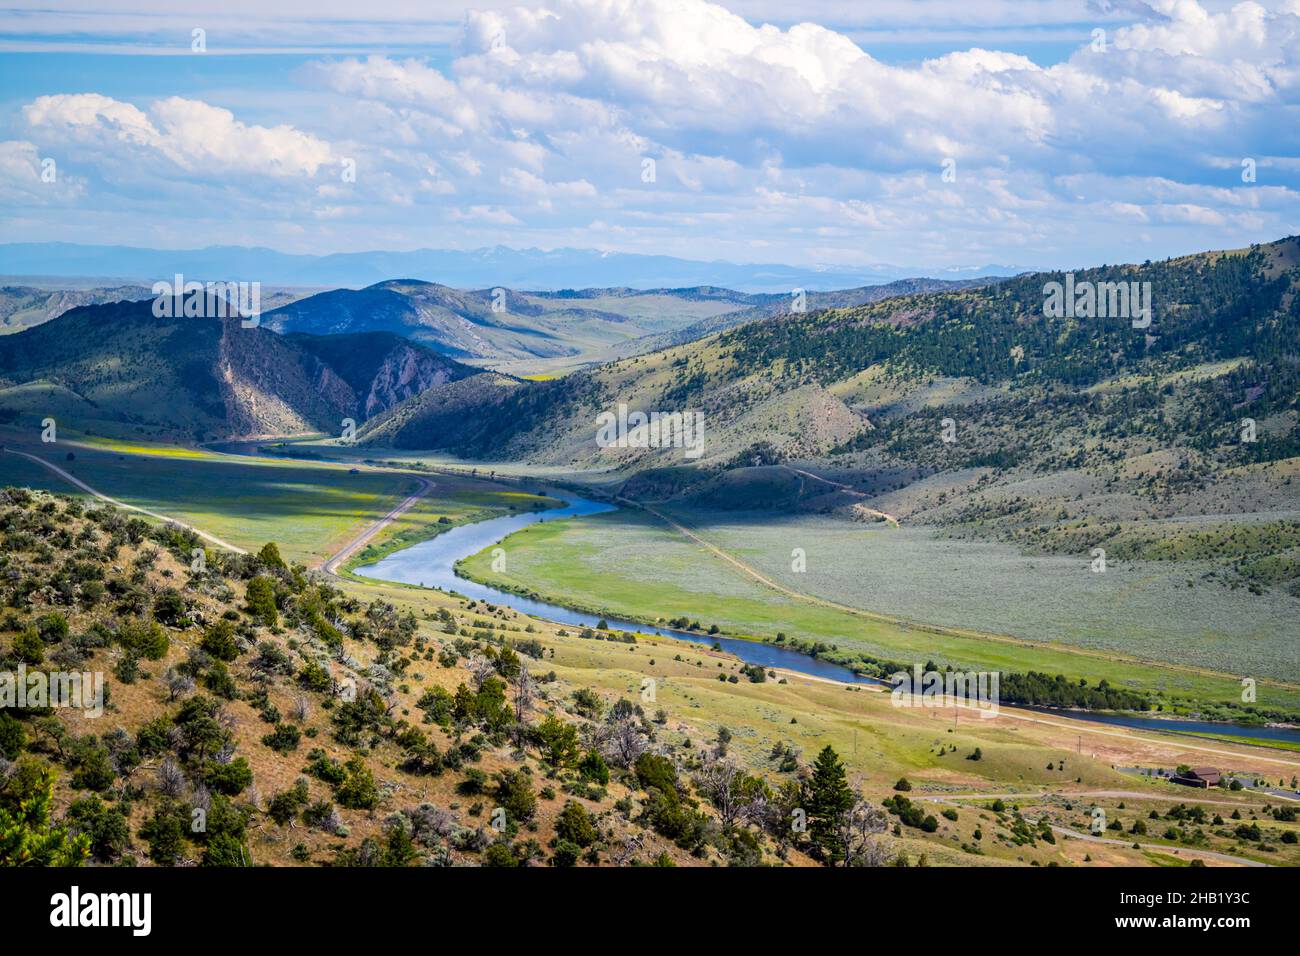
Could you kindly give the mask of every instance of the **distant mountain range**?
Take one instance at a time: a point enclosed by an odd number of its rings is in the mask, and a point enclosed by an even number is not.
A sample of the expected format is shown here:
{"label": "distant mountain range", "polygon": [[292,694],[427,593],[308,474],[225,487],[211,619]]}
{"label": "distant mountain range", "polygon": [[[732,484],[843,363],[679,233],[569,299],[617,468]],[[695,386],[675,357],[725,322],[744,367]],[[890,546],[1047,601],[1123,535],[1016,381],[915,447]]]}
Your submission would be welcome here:
{"label": "distant mountain range", "polygon": [[795,287],[820,291],[886,283],[922,274],[941,279],[964,279],[1013,274],[1026,270],[1010,265],[987,265],[938,270],[882,265],[825,268],[687,260],[676,257],[604,252],[587,249],[514,249],[502,246],[467,251],[424,249],[402,252],[375,251],[318,256],[287,254],[263,247],[216,246],[193,250],[169,250],[62,243],[20,243],[0,245],[0,275],[106,277],[148,284],[181,272],[189,279],[259,281],[264,284],[360,288],[397,277],[418,279],[455,287],[549,290],[589,287],[677,288],[695,286],[718,286],[748,292],[790,293]]}
{"label": "distant mountain range", "polygon": [[[893,295],[964,287],[989,280],[908,279],[886,285],[824,292],[766,294],[741,292],[712,286],[640,290],[623,287],[533,292],[503,288],[464,290],[419,280],[395,278],[360,289],[336,289],[314,293],[301,287],[263,287],[261,297],[262,325],[277,332],[334,335],[380,331],[397,334],[458,360],[508,369],[551,372],[649,351],[698,338],[735,325],[798,308],[812,309],[863,304]],[[0,286],[0,335],[36,326],[80,305],[152,299],[151,289],[146,285],[93,286],[67,279],[70,288],[50,287],[58,278],[39,285]]]}
{"label": "distant mountain range", "polygon": [[589,289],[568,293],[522,292],[507,288],[464,290],[417,280],[402,279],[382,282],[359,290],[339,289],[310,296],[263,314],[263,325],[276,331],[323,335],[367,331],[389,331],[425,344],[454,358],[487,362],[568,357],[589,361],[618,345],[636,351],[634,343],[646,336],[677,330],[724,313],[737,311],[772,298],[713,288],[659,290]]}

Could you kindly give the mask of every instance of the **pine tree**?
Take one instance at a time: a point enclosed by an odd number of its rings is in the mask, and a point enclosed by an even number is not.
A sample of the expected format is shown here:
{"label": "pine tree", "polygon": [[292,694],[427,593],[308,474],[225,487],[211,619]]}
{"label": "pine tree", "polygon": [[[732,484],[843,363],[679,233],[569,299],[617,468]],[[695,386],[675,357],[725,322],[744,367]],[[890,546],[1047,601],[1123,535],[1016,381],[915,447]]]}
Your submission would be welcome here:
{"label": "pine tree", "polygon": [[828,744],[816,758],[807,791],[807,811],[810,839],[832,865],[843,857],[843,848],[837,832],[837,824],[842,815],[852,809],[857,798],[847,783],[845,769],[834,749]]}
{"label": "pine tree", "polygon": [[266,567],[274,569],[283,570],[288,569],[281,555],[275,542],[267,542],[259,552],[257,558],[260,563]]}
{"label": "pine tree", "polygon": [[33,760],[24,760],[19,763],[16,770],[0,791],[0,867],[17,866],[49,866],[64,867],[77,866],[89,855],[90,837],[86,835],[70,835],[68,828],[54,824],[50,814],[55,776],[53,770]]}

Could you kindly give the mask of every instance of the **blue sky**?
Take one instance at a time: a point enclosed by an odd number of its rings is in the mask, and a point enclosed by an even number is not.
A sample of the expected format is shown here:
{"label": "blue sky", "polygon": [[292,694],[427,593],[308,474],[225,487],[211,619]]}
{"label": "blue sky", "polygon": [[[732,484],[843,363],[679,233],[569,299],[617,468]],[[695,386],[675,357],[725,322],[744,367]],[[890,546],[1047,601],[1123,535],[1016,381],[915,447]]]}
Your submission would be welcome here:
{"label": "blue sky", "polygon": [[94,5],[48,1],[0,9],[0,242],[56,240],[188,248],[211,244],[265,245],[294,253],[492,246],[581,247],[707,259],[857,266],[888,263],[924,270],[992,263],[1049,268],[1148,258],[1268,240],[1300,232],[1300,0],[1230,3],[1190,0],[815,0],[800,5],[764,0],[548,0],[545,4],[236,0],[221,3],[102,0]]}

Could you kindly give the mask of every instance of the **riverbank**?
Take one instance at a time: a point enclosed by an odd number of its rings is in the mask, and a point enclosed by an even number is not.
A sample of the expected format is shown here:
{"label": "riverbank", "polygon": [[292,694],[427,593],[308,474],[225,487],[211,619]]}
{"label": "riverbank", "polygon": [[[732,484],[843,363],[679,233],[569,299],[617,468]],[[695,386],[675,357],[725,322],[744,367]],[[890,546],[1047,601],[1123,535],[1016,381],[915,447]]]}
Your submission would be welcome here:
{"label": "riverbank", "polygon": [[[663,618],[651,619],[604,605],[588,605],[568,599],[564,600],[501,580],[499,574],[477,578],[466,569],[470,559],[492,555],[503,571],[510,557],[501,542],[531,525],[610,512],[614,507],[565,492],[566,506],[554,511],[492,519],[477,526],[462,526],[430,540],[399,551],[356,571],[359,577],[438,588],[506,607],[556,623],[598,632],[658,635],[719,648],[751,665],[782,669],[847,684],[877,684],[880,675],[866,674],[831,658],[808,654],[760,636],[719,630],[714,633],[665,626]],[[1232,734],[1239,737],[1268,739],[1249,725],[1180,721],[1188,732]],[[1170,724],[1162,718],[1133,715],[1130,726],[1169,732]],[[1051,713],[1067,719],[1087,720],[1095,716],[1092,712],[1058,710]]]}

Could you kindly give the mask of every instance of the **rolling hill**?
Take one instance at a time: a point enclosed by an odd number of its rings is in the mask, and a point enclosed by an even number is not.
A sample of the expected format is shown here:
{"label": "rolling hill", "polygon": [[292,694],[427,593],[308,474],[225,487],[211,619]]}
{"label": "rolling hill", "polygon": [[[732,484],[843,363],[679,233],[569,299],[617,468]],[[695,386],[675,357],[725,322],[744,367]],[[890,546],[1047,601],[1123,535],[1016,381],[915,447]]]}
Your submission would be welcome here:
{"label": "rolling hill", "polygon": [[[994,536],[1036,551],[1083,553],[1104,545],[1113,556],[1211,561],[1237,585],[1300,591],[1300,514],[1293,482],[1300,469],[1300,243],[1293,238],[1249,249],[1206,253],[1161,262],[1080,270],[1072,276],[1077,288],[1123,282],[1149,289],[1153,317],[1146,328],[1129,316],[1057,318],[1044,313],[1045,291],[1061,274],[1029,274],[988,286],[902,296],[848,308],[779,316],[551,381],[481,390],[476,408],[448,407],[429,392],[377,416],[361,431],[361,441],[404,448],[441,447],[467,457],[525,460],[615,473],[625,495],[699,502],[708,507],[830,511],[854,517],[880,512],[961,535]],[[597,416],[622,404],[633,410],[704,414],[704,454],[688,460],[682,448],[598,447]],[[454,425],[472,417],[472,432]]]}
{"label": "rolling hill", "polygon": [[128,285],[82,289],[63,288],[51,289],[17,285],[0,286],[0,335],[12,334],[45,322],[79,306],[144,299],[150,296],[150,290],[144,286]]}
{"label": "rolling hill", "polygon": [[365,331],[385,331],[402,335],[459,360],[483,363],[527,359],[570,358],[587,359],[607,348],[737,310],[770,298],[714,289],[653,290],[597,289],[547,294],[496,288],[461,290],[418,280],[389,280],[359,290],[339,289],[312,296],[264,313],[263,324],[276,331],[323,335]]}
{"label": "rolling hill", "polygon": [[[687,326],[642,338],[618,350],[620,358],[670,347],[703,338],[711,334],[752,322],[792,312],[792,298],[790,294],[764,296],[751,306],[704,319]],[[884,284],[830,291],[806,291],[803,304],[804,312],[856,306],[904,295],[957,290],[1001,281],[997,276],[976,279],[950,280],[923,278],[908,278]]]}
{"label": "rolling hill", "polygon": [[[141,300],[153,297],[150,286],[137,284],[103,285],[97,280],[81,280],[71,277],[66,279],[40,280],[39,284],[12,283],[0,287],[0,335],[7,335],[41,324],[79,306]],[[295,288],[267,287],[262,289],[261,304],[264,310],[276,308],[309,294],[313,291]]]}

